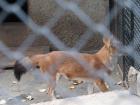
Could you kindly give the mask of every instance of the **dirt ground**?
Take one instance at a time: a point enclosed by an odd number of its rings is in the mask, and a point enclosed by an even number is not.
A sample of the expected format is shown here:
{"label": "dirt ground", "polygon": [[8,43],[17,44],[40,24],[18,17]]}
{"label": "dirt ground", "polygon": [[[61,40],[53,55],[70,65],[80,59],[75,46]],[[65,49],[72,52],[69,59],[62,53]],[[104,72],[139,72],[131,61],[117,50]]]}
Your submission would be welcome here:
{"label": "dirt ground", "polygon": [[[15,103],[15,98],[17,102],[24,102],[29,104],[43,102],[51,100],[51,97],[49,97],[46,91],[43,90],[47,89],[47,81],[43,81],[39,72],[36,69],[36,72],[30,72],[24,75],[21,80],[20,82],[17,82],[15,78],[12,70],[8,71],[7,71],[0,73],[0,78],[1,76],[0,83],[0,105],[3,105],[3,100],[6,100],[8,104],[9,105],[18,105]],[[87,93],[87,88],[90,83],[89,82],[85,82],[78,85],[75,85],[75,88],[73,89],[68,88],[71,86],[73,82],[68,80],[63,77],[58,81],[56,88],[56,94],[60,96],[61,96],[61,98],[73,97],[75,96],[86,95]],[[112,73],[111,77],[116,81],[116,83],[120,81],[121,79],[119,72],[116,70]],[[7,59],[0,57],[1,58],[0,63],[0,67],[1,67],[9,62],[9,59]],[[95,91],[93,92],[99,92],[97,88],[93,90]],[[29,100],[29,99],[31,95],[33,99],[31,100]],[[45,92],[40,92],[40,91],[44,91]],[[27,100],[27,96],[29,96],[28,98]],[[19,105],[21,105],[20,103]]]}
{"label": "dirt ground", "polygon": [[[28,73],[25,75],[23,77],[19,83],[15,80],[14,75],[12,71],[7,71],[3,73],[0,73],[1,80],[0,81],[0,100],[4,99],[10,101],[13,99],[18,99],[25,102],[30,104],[32,103],[36,103],[43,102],[51,100],[52,99],[48,96],[47,92],[41,92],[38,90],[42,89],[46,89],[47,87],[47,83],[45,81],[41,81],[41,79],[40,78],[37,79],[32,75],[36,73]],[[62,77],[59,81],[56,88],[56,94],[57,94],[64,98],[77,96],[87,94],[87,87],[89,83],[88,82],[77,85],[74,89],[70,89],[69,87],[71,86],[72,82]],[[118,82],[120,81],[120,77],[118,73],[119,72],[113,72],[113,73],[112,77]],[[34,100],[29,100],[25,98],[27,95],[31,95],[33,99]],[[94,89],[94,92],[98,92],[98,90],[96,89]],[[39,75],[37,76],[39,77]]]}

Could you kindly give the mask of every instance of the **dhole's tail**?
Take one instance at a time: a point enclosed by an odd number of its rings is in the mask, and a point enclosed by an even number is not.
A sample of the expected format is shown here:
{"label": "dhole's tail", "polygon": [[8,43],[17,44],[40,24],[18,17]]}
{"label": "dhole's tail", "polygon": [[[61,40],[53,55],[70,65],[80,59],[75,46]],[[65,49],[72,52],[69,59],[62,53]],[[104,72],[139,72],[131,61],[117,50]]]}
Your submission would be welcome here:
{"label": "dhole's tail", "polygon": [[9,66],[1,67],[0,69],[3,70],[13,70],[14,69],[14,65],[7,65]]}

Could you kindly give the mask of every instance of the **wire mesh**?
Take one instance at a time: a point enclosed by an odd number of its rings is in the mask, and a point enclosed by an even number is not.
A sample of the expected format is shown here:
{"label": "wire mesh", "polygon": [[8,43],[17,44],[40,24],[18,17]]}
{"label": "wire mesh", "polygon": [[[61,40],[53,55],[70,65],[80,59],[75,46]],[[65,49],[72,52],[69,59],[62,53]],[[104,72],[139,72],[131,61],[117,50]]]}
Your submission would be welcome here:
{"label": "wire mesh", "polygon": [[[111,11],[108,11],[108,12],[104,18],[104,19],[99,22],[94,21],[85,11],[83,11],[79,4],[79,3],[83,1],[78,0],[74,1],[74,0],[67,1],[69,0],[55,0],[55,2],[59,8],[59,9],[55,10],[54,14],[48,21],[45,25],[40,25],[35,22],[28,14],[27,10],[22,9],[26,1],[27,0],[18,0],[14,3],[6,2],[6,0],[0,0],[0,22],[3,26],[5,21],[12,21],[7,19],[7,16],[12,13],[14,15],[20,19],[25,25],[27,27],[35,34],[31,34],[23,41],[21,45],[19,45],[15,51],[11,50],[1,39],[0,44],[0,52],[10,60],[19,60],[25,57],[26,57],[26,52],[31,46],[39,36],[42,36],[50,42],[53,46],[59,50],[66,51],[67,51],[68,56],[69,56],[76,60],[82,67],[86,69],[89,74],[93,76],[97,76],[101,78],[109,84],[110,88],[114,89],[118,89],[118,87],[113,85],[117,82],[113,78],[109,76],[104,72],[103,71],[99,72],[91,72],[93,68],[89,65],[87,61],[83,61],[79,55],[79,53],[84,46],[86,45],[89,40],[95,37],[95,41],[96,39],[96,34],[94,33],[99,33],[100,37],[108,37],[113,41],[113,45],[123,53],[127,53],[128,55],[123,57],[123,62],[122,64],[124,68],[122,68],[124,73],[124,80],[127,76],[127,74],[130,66],[134,66],[135,67],[139,70],[139,62],[140,64],[139,57],[139,26],[140,20],[139,18],[140,4],[139,0],[116,0],[114,4],[119,5],[118,8],[114,7],[111,7]],[[85,32],[80,36],[78,41],[76,41],[75,45],[71,47],[66,45],[58,36],[52,29],[57,23],[67,12],[67,11],[71,12],[83,23],[86,28]],[[122,38],[117,39],[116,36],[119,36],[114,34],[109,30],[109,26],[113,20],[119,13],[119,18],[117,30],[120,32],[116,33]],[[42,77],[45,82],[51,79],[47,74],[42,75],[42,74],[38,72],[34,72],[34,75],[38,78]],[[10,97],[11,97],[11,93],[7,90],[9,89],[3,89],[6,87],[1,87],[0,92],[1,96]],[[20,105],[21,104],[26,104],[28,103],[24,103],[17,98],[15,98],[14,102],[10,103],[11,104],[15,103],[16,104]],[[76,94],[72,93],[68,93],[63,90],[65,94],[62,95],[76,96]],[[61,60],[57,61],[56,65],[52,65],[52,67],[56,66],[57,64],[61,62]],[[97,46],[97,42],[94,47]],[[120,45],[122,46],[118,46],[118,42]],[[109,68],[107,64],[106,66]]]}
{"label": "wire mesh", "polygon": [[[130,7],[126,7],[122,9],[119,15],[120,16],[119,19],[118,31],[120,31],[119,33],[121,37],[123,44],[127,46],[128,45],[132,45],[136,51],[137,55],[139,55],[139,49],[138,51],[139,47],[138,48],[139,43],[138,45],[139,41],[138,43],[139,37],[139,20],[138,16],[139,18],[138,14],[135,13],[135,11],[133,11],[135,5],[137,9],[135,10],[138,11],[139,9],[139,2],[140,1],[136,0],[131,1],[133,2],[131,7],[129,6]],[[139,63],[133,59],[134,58],[130,55],[131,56],[124,56],[123,59],[123,67],[124,67],[123,71],[124,69],[123,73],[124,77],[123,75],[124,78],[122,79],[126,80],[129,78],[127,77],[130,66],[133,66],[139,70]]]}

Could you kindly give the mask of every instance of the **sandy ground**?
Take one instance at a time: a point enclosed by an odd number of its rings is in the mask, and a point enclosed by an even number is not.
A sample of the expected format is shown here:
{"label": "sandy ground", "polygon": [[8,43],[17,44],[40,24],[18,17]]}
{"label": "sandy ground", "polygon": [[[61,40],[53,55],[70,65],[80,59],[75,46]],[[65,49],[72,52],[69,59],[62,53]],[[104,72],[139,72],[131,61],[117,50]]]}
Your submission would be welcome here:
{"label": "sandy ground", "polygon": [[[7,71],[0,73],[0,78],[1,76],[0,82],[0,105],[2,105],[1,103],[3,103],[3,99],[7,101],[8,101],[9,104],[7,105],[17,105],[17,103],[13,104],[12,100],[13,100],[17,99],[17,101],[23,101],[26,103],[30,103],[28,104],[43,102],[50,101],[51,99],[52,98],[48,96],[47,92],[41,92],[38,90],[43,89],[47,89],[47,83],[46,81],[42,81],[41,75],[37,75],[39,74],[38,72],[30,73],[25,74],[22,78],[20,82],[17,82],[14,77],[13,71],[11,70],[9,71]],[[86,95],[87,93],[87,88],[89,84],[88,82],[77,85],[74,89],[70,89],[69,87],[71,86],[72,82],[62,77],[59,81],[56,88],[56,94],[60,96],[61,96],[61,98],[73,97],[75,96]],[[116,83],[120,81],[120,74],[116,71],[114,71],[111,76],[116,82]],[[2,65],[6,65],[9,61],[9,59],[2,59],[2,57],[0,57],[1,58],[0,63],[0,68]],[[25,98],[29,95],[30,96],[32,96],[33,100],[29,100]],[[94,89],[94,93],[99,92],[98,89]],[[38,78],[34,78],[33,74],[37,76],[35,77],[40,77]],[[21,105],[20,103],[19,105]]]}
{"label": "sandy ground", "polygon": [[[51,100],[52,99],[48,96],[47,92],[40,92],[39,89],[46,89],[47,87],[47,83],[45,81],[41,81],[41,79],[35,79],[32,74],[33,73],[28,73],[25,75],[23,77],[19,83],[16,83],[16,81],[14,77],[14,75],[12,71],[7,71],[5,72],[0,74],[1,79],[0,82],[0,99],[4,99],[8,100],[14,98],[18,99],[27,103],[36,103],[43,102]],[[89,83],[84,83],[80,84],[73,89],[69,89],[72,83],[72,81],[69,81],[62,77],[59,81],[56,88],[56,94],[57,94],[64,98],[69,97],[77,96],[82,95],[88,94],[87,93],[87,87]],[[120,81],[120,78],[118,73],[114,71],[112,76],[116,81],[116,82]],[[30,95],[34,98],[33,100],[29,100],[25,99],[26,96],[24,95]],[[96,90],[95,88],[94,92],[98,92],[97,88]]]}
{"label": "sandy ground", "polygon": [[57,100],[50,101],[34,104],[31,105],[140,105],[140,102],[139,97],[135,96],[136,95],[131,95],[129,91],[128,90],[124,90],[118,91],[118,90],[116,91],[112,91],[104,93],[98,93],[87,95],[80,96],[76,97],[61,99],[57,99]]}

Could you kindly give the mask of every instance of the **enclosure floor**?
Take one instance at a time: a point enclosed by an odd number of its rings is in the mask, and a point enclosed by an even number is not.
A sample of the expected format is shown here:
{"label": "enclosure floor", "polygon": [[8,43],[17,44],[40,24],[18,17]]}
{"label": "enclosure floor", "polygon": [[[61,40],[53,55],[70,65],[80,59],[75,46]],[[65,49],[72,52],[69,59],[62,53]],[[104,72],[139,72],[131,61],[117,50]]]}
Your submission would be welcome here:
{"label": "enclosure floor", "polygon": [[30,104],[33,105],[139,105],[140,103],[139,97],[130,94],[129,91],[125,90],[121,91],[113,91],[104,93],[100,93],[102,92],[96,94],[86,95],[75,97],[62,99],[56,100],[45,102],[43,102],[35,104]]}
{"label": "enclosure floor", "polygon": [[[43,102],[51,100],[48,96],[46,92],[43,93],[39,92],[39,89],[46,89],[47,86],[45,82],[38,81],[34,79],[31,73],[27,73],[26,76],[25,74],[18,85],[16,84],[13,83],[13,81],[15,81],[14,75],[12,71],[7,71],[5,72],[0,74],[1,79],[0,82],[0,88],[4,89],[6,90],[4,91],[3,91],[0,89],[0,99],[7,99],[15,97],[22,100],[22,98],[20,98],[21,94],[30,94],[34,99],[30,101],[28,100],[26,100],[26,102],[31,104],[32,103],[36,103]],[[56,94],[58,94],[64,98],[70,97],[83,95],[87,94],[87,87],[88,83],[83,83],[75,87],[77,88],[73,89],[69,89],[69,86],[73,83],[63,78],[61,78],[61,79],[57,85],[56,90]],[[120,79],[119,75],[116,75],[119,73],[113,72],[113,77],[116,81],[116,82],[120,81]],[[18,86],[19,84],[20,86],[20,91],[18,90]],[[98,90],[94,90],[94,92],[98,92]],[[2,96],[3,95],[5,96]]]}

